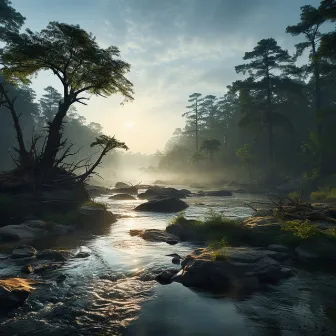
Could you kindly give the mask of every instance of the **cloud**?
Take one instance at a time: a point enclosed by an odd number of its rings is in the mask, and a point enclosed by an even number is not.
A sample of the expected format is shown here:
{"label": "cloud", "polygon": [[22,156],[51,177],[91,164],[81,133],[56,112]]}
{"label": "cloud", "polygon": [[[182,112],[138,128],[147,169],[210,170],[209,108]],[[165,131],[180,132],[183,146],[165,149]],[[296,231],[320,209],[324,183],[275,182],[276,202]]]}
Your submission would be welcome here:
{"label": "cloud", "polygon": [[[134,151],[153,151],[157,148],[162,149],[167,139],[173,132],[176,127],[183,127],[183,120],[180,116],[184,111],[188,95],[194,92],[221,95],[225,92],[227,86],[240,77],[235,73],[234,66],[243,63],[242,57],[246,51],[251,51],[260,39],[274,37],[280,45],[292,51],[294,45],[297,41],[285,33],[286,26],[297,22],[299,18],[300,6],[307,4],[318,5],[321,0],[153,0],[84,0],[78,7],[79,0],[73,1],[60,0],[52,3],[52,11],[49,7],[43,12],[44,0],[32,0],[32,5],[23,0],[13,0],[14,5],[21,3],[23,15],[27,15],[27,22],[38,25],[42,22],[54,20],[77,23],[97,36],[97,40],[103,48],[113,44],[119,47],[123,59],[131,64],[131,71],[127,76],[135,85],[135,102],[120,108],[121,96],[113,96],[107,99],[93,99],[88,107],[78,107],[88,120],[101,122],[106,132],[112,134],[119,131],[118,125],[125,119],[130,118],[139,125],[143,122],[143,127],[135,128],[130,135],[120,131],[120,137],[131,144]],[[46,77],[42,85],[46,86],[50,78]],[[30,19],[27,11],[31,10]],[[143,138],[147,141],[138,141]]]}

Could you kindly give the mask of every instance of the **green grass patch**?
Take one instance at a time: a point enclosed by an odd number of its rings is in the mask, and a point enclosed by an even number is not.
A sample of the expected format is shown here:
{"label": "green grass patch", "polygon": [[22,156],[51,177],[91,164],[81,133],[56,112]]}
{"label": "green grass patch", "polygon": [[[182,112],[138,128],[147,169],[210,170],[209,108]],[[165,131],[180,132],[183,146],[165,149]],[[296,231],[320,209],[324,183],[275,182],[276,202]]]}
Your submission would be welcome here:
{"label": "green grass patch", "polygon": [[218,261],[224,261],[228,259],[229,258],[229,254],[228,249],[229,245],[224,237],[219,241],[213,241],[208,244],[208,247],[211,252],[211,256],[213,260]]}
{"label": "green grass patch", "polygon": [[243,240],[247,233],[246,229],[241,225],[243,221],[235,219],[230,219],[212,211],[206,215],[206,216],[204,221],[187,219],[182,215],[175,217],[167,228],[168,232],[178,235],[183,240],[207,241],[208,242],[221,241],[223,238],[229,245],[237,245]]}

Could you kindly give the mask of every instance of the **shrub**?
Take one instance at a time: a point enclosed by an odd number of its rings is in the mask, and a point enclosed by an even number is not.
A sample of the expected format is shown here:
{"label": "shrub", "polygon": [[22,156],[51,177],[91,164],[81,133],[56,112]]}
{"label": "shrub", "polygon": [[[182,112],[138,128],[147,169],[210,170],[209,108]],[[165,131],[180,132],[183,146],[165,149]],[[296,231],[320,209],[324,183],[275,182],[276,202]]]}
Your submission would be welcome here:
{"label": "shrub", "polygon": [[223,238],[219,241],[212,241],[212,242],[208,244],[208,249],[212,251],[211,254],[212,259],[218,261],[222,261],[227,260],[229,256],[228,249],[229,246],[225,238]]}
{"label": "shrub", "polygon": [[311,238],[319,234],[320,230],[317,225],[313,224],[308,220],[303,221],[299,220],[292,220],[294,221],[289,221],[285,222],[282,229],[285,231],[292,233],[293,235],[302,239],[306,239]]}
{"label": "shrub", "polygon": [[327,187],[323,187],[318,191],[312,192],[310,198],[311,196],[311,200],[317,202],[325,202],[336,203],[336,188]]}
{"label": "shrub", "polygon": [[186,219],[182,214],[174,218],[170,225],[167,227],[167,231],[171,233],[176,234],[174,231],[174,226],[181,226],[183,229],[183,237],[179,237],[182,239],[189,240],[216,241],[220,241],[224,238],[229,244],[235,245],[240,243],[243,238],[247,235],[247,229],[242,226],[240,220],[227,218],[217,213],[210,211],[206,216],[204,221]]}

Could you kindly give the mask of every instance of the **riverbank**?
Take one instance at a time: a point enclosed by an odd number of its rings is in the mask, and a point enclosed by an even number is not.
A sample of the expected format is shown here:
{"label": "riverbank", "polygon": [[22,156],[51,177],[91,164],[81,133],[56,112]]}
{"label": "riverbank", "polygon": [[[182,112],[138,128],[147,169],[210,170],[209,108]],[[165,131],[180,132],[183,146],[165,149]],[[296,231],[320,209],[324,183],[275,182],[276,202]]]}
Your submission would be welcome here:
{"label": "riverbank", "polygon": [[[0,277],[21,276],[41,281],[43,285],[36,286],[36,290],[29,296],[25,304],[5,319],[0,318],[2,330],[20,335],[21,330],[30,331],[42,336],[45,330],[61,332],[66,335],[99,335],[103,333],[118,334],[133,334],[142,330],[145,334],[166,333],[174,333],[178,335],[180,330],[189,331],[208,330],[211,335],[221,335],[223,329],[230,330],[232,335],[249,335],[262,330],[271,324],[276,328],[290,328],[295,333],[300,328],[308,332],[331,320],[321,307],[328,307],[333,298],[332,276],[325,273],[308,272],[304,269],[293,267],[294,276],[280,282],[277,286],[270,285],[243,300],[224,295],[193,291],[179,283],[173,283],[168,286],[162,286],[154,280],[157,275],[168,269],[180,270],[180,265],[172,264],[172,257],[166,256],[174,253],[185,257],[201,246],[190,242],[179,242],[174,245],[146,240],[138,236],[130,236],[130,230],[154,229],[163,231],[175,216],[174,214],[138,212],[133,209],[145,200],[110,200],[110,193],[94,199],[107,204],[107,210],[112,212],[119,220],[113,224],[106,226],[98,235],[83,231],[78,231],[70,235],[46,238],[33,245],[39,251],[44,249],[67,250],[76,255],[81,249],[91,254],[85,258],[70,258],[65,261],[62,267],[45,273],[24,275],[20,272],[23,266],[18,259],[5,259],[0,268]],[[184,200],[189,206],[184,212],[185,218],[203,220],[211,208],[227,217],[241,219],[250,217],[255,212],[244,204],[251,201],[266,201],[263,196],[235,193],[230,197],[196,196],[188,197]],[[304,304],[308,298],[314,298],[315,305],[308,310],[314,316],[310,319],[313,328],[303,326],[307,317],[291,310]],[[62,274],[66,276],[65,281],[57,283],[56,278]],[[280,323],[275,313],[280,311],[284,312]],[[292,324],[293,314],[297,324]],[[2,251],[2,257],[6,256],[7,251]],[[28,318],[30,322],[29,327],[25,324]],[[209,323],[213,326],[210,331],[208,327]],[[197,194],[197,190],[191,189],[193,193]]]}

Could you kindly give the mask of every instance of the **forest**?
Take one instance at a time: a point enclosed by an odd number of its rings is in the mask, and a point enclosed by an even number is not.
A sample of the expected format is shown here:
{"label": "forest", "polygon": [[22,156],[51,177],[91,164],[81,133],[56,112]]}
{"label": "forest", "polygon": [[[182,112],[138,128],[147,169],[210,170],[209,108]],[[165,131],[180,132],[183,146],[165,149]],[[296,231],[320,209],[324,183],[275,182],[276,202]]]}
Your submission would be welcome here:
{"label": "forest", "polygon": [[[236,80],[222,90],[223,96],[198,91],[196,82],[184,88],[185,104],[170,112],[181,115],[182,127],[176,128],[164,149],[151,154],[130,152],[127,142],[107,132],[122,126],[87,121],[81,114],[80,105],[89,105],[92,120],[99,120],[103,112],[95,101],[117,96],[126,104],[131,103],[139,114],[141,133],[136,133],[129,115],[122,119],[131,125],[124,134],[142,146],[148,135],[155,146],[159,143],[155,121],[144,117],[160,107],[160,90],[153,92],[145,74],[144,81],[147,92],[137,100],[136,92],[142,72],[131,67],[136,53],[148,54],[125,33],[126,46],[107,45],[77,24],[52,21],[38,32],[25,27],[31,23],[14,6],[14,0],[0,0],[0,335],[98,335],[223,335],[223,329],[229,335],[336,335],[336,293],[334,269],[336,254],[336,0],[323,0],[316,6],[302,5],[298,19],[283,29],[294,41],[290,52],[274,38],[266,36],[242,54],[235,67]],[[199,25],[196,9],[203,8],[205,0],[188,1],[140,0],[111,1],[82,1],[83,12],[72,12],[73,2],[54,1],[55,18],[66,17],[86,23],[81,14],[91,19],[104,21],[107,9],[119,5],[114,18],[134,37],[143,24],[150,30],[159,29],[165,34],[167,18],[192,14],[187,21],[174,21],[175,28],[183,30],[188,23],[194,36]],[[250,16],[241,15],[242,8],[253,1],[213,0],[206,3],[209,21],[215,20],[220,11],[238,15],[249,23]],[[60,85],[47,85],[40,96],[34,90],[34,79],[44,71]],[[258,2],[265,15],[277,14],[267,0]],[[46,1],[36,0],[26,14],[35,13]],[[150,57],[142,65],[160,77]],[[279,5],[283,14],[293,10],[293,2]],[[175,64],[162,56],[161,61],[170,73]],[[155,34],[139,38],[139,44],[148,42]],[[174,53],[158,39],[155,45]],[[112,23],[105,21],[105,31],[112,29]],[[191,48],[186,55],[195,53],[192,44],[185,44]],[[167,104],[171,93],[164,90]],[[161,124],[169,128],[168,118]],[[180,40],[175,51],[181,52]],[[126,16],[133,11],[133,21]],[[214,27],[205,20],[206,28]],[[69,16],[57,15],[57,10]]]}
{"label": "forest", "polygon": [[336,123],[336,44],[335,21],[336,17],[335,2],[324,0],[317,9],[310,5],[301,7],[301,15],[297,22],[285,28],[287,33],[299,41],[295,46],[295,53],[291,54],[271,37],[260,40],[252,50],[247,50],[240,64],[234,68],[240,79],[228,86],[221,97],[195,92],[186,97],[185,126],[177,129],[168,143],[159,163],[159,171],[181,173],[188,167],[188,172],[205,175],[211,170],[217,178],[229,181],[236,179],[243,180],[247,183],[267,183],[278,184],[284,181],[300,178],[315,186],[335,185],[336,141],[335,129]]}

